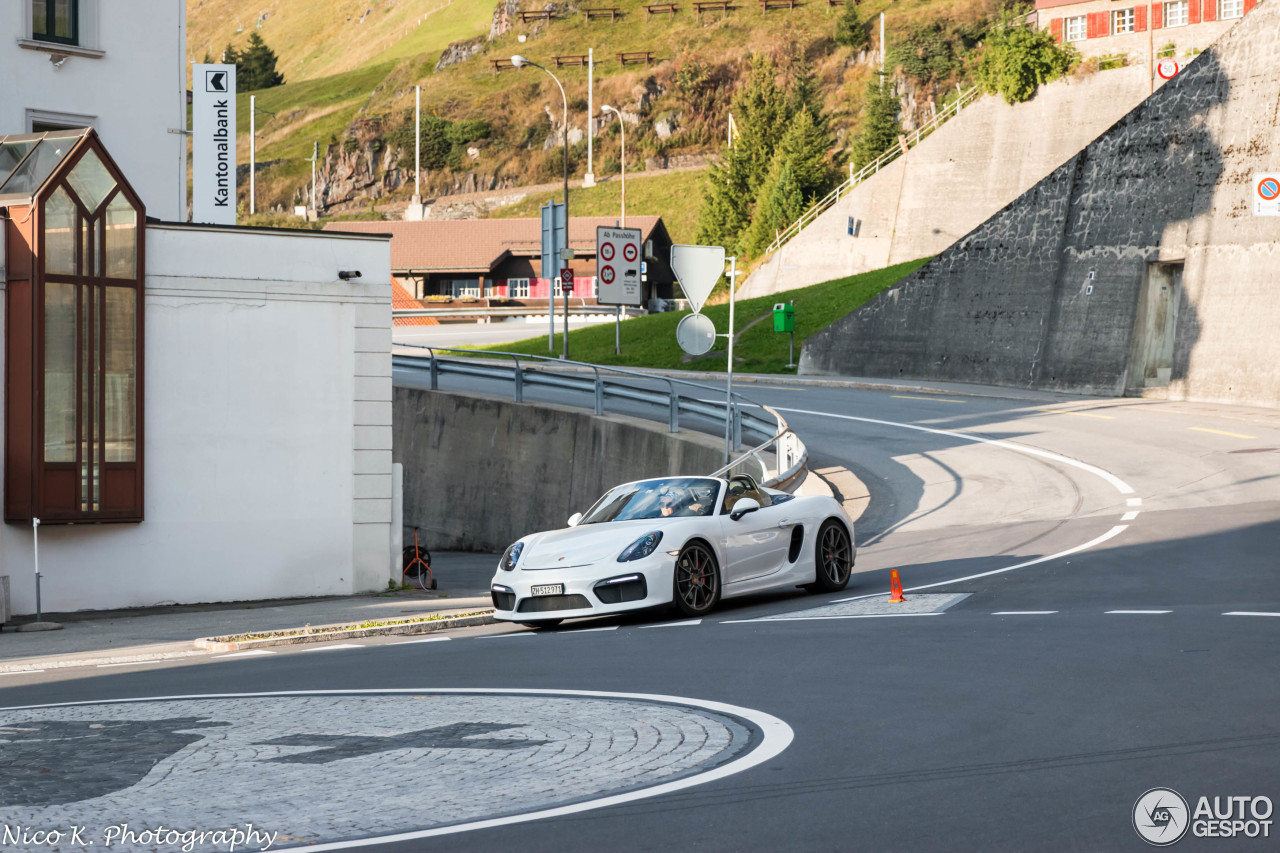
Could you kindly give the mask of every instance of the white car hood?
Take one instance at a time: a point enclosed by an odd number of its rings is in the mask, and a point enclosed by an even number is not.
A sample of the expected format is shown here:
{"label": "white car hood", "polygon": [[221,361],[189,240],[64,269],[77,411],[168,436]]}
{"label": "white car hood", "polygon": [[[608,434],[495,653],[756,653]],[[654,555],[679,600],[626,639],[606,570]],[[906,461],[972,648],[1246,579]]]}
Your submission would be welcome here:
{"label": "white car hood", "polygon": [[537,534],[528,540],[518,562],[518,568],[524,570],[552,569],[587,565],[616,558],[631,543],[649,531],[661,529],[665,526],[655,519],[591,524]]}

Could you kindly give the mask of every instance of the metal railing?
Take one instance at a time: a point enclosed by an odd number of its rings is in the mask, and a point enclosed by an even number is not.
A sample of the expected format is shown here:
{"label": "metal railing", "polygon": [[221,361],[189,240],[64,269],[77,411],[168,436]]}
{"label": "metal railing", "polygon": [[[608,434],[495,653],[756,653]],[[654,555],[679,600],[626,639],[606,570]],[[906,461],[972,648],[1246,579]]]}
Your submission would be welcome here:
{"label": "metal railing", "polygon": [[[427,355],[392,353],[393,366],[428,372],[430,389],[437,390],[442,373],[512,381],[514,402],[523,402],[525,386],[537,385],[591,393],[594,398],[594,414],[604,415],[606,399],[613,398],[666,407],[669,432],[679,431],[681,414],[696,415],[724,422],[728,411],[732,449],[740,449],[744,430],[767,438],[749,449],[710,476],[719,476],[737,467],[755,463],[762,469],[761,483],[769,487],[791,492],[803,479],[807,464],[807,448],[778,411],[735,392],[731,406],[726,402],[723,388],[651,373],[533,355],[398,343],[394,347],[427,351]],[[775,466],[772,470],[761,455],[772,445]],[[646,387],[638,382],[666,384],[665,390]],[[466,357],[441,357],[438,352],[465,353]],[[692,392],[681,393],[681,389],[696,389],[697,396]],[[761,409],[766,415],[757,414],[753,409]]]}
{"label": "metal railing", "polygon": [[[854,173],[850,164],[850,176],[825,197],[816,202],[795,221],[785,229],[777,233],[776,238],[766,249],[766,254],[773,253],[831,207],[856,186],[905,153],[901,143],[896,143],[874,160]],[[981,94],[975,86],[962,92],[956,100],[942,109],[928,122],[918,128],[911,134],[904,135],[908,149],[916,146],[925,138],[952,118]]]}

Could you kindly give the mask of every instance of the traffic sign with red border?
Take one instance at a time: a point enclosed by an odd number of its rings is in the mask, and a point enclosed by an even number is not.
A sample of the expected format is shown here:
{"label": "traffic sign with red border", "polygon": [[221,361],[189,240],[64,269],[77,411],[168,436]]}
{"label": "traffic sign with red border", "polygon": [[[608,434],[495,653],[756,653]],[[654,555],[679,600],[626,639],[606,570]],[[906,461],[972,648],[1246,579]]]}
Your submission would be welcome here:
{"label": "traffic sign with red border", "polygon": [[624,305],[639,306],[643,304],[645,272],[642,267],[642,230],[634,228],[599,226],[596,231],[597,262],[598,266],[596,295],[598,303],[604,305]]}

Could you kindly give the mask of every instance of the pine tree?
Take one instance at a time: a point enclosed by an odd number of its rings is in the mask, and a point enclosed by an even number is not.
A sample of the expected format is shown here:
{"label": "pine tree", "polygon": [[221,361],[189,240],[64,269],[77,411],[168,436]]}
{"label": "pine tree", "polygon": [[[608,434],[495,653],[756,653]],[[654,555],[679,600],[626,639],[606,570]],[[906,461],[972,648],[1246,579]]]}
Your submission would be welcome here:
{"label": "pine tree", "polygon": [[796,180],[791,161],[780,150],[768,177],[761,188],[760,201],[756,204],[751,223],[745,238],[746,255],[758,258],[774,240],[778,232],[787,227],[798,219],[804,208],[804,199],[802,191]]}
{"label": "pine tree", "polygon": [[221,64],[227,64],[238,65],[241,59],[241,55],[236,51],[233,45],[229,43],[224,50],[220,59]]}
{"label": "pine tree", "polygon": [[237,89],[245,91],[254,91],[278,86],[284,82],[283,75],[276,70],[277,56],[266,44],[257,31],[250,34],[247,49],[237,57]]}
{"label": "pine tree", "polygon": [[[775,152],[775,159],[780,158],[788,163],[792,172],[794,181],[805,203],[810,203],[827,192],[831,183],[831,162],[828,154],[834,142],[824,123],[818,124],[808,110],[801,109],[791,121]],[[761,198],[766,197],[762,189]]]}
{"label": "pine tree", "polygon": [[864,116],[851,153],[854,169],[859,168],[873,161],[896,142],[901,132],[901,126],[898,118],[900,104],[890,85],[882,85],[880,80],[873,79],[869,84],[863,108]]}
{"label": "pine tree", "polygon": [[732,254],[740,251],[740,239],[748,224],[753,195],[749,186],[749,167],[742,147],[737,145],[723,149],[708,171],[698,223],[697,242],[702,245],[720,245]]}
{"label": "pine tree", "polygon": [[773,158],[774,150],[785,129],[789,115],[786,95],[777,85],[777,69],[769,57],[760,53],[753,55],[746,87],[733,99],[731,110],[740,133],[735,145],[742,149],[741,156],[745,159],[750,196],[754,196],[767,176]]}
{"label": "pine tree", "polygon": [[867,47],[869,39],[866,29],[857,10],[857,4],[852,0],[845,0],[841,13],[837,20],[833,40],[838,44],[850,47],[856,51]]}

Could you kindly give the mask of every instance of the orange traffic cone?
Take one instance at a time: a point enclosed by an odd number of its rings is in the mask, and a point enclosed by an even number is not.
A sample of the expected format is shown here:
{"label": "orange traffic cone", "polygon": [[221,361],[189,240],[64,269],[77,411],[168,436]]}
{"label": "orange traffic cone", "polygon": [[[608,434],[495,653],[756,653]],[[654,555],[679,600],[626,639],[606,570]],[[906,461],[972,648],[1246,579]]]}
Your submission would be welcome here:
{"label": "orange traffic cone", "polygon": [[891,596],[888,600],[889,603],[902,603],[906,601],[903,591],[902,584],[897,570],[891,570]]}

